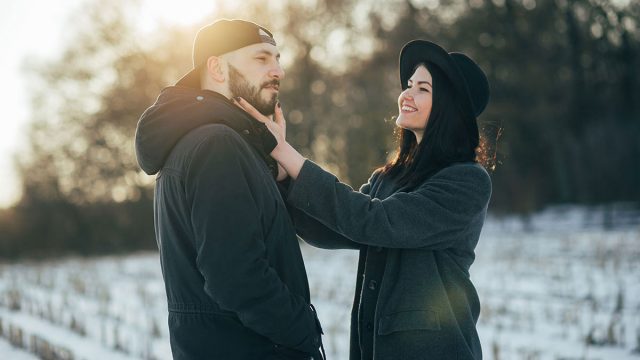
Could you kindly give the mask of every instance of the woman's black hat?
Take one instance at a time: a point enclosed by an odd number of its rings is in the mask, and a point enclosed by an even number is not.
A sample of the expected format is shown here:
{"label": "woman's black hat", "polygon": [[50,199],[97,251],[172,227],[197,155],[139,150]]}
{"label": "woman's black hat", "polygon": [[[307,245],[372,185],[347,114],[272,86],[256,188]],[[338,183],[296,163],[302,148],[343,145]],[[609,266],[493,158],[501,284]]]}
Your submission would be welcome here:
{"label": "woman's black hat", "polygon": [[477,64],[470,58],[464,54],[455,52],[449,53],[438,45],[432,42],[424,40],[413,40],[406,44],[401,51],[400,56],[400,77],[402,89],[405,90],[408,85],[408,81],[413,74],[415,68],[419,63],[428,62],[433,63],[441,69],[452,83],[455,88],[469,104],[475,116],[478,117],[486,107],[489,99],[489,84],[486,76]]}

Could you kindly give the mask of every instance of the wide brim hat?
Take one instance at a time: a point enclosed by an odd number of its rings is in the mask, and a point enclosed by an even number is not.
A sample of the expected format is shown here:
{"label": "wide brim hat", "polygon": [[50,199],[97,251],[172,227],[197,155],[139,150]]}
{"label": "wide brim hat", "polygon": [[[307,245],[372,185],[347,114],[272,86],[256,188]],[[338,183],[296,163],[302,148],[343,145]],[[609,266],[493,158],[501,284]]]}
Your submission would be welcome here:
{"label": "wide brim hat", "polygon": [[238,19],[221,19],[201,28],[194,39],[192,56],[193,68],[177,81],[176,85],[196,88],[200,88],[200,70],[211,56],[219,56],[232,51],[251,45],[261,43],[268,43],[276,46],[276,43],[271,32],[265,28],[252,22]]}
{"label": "wide brim hat", "polygon": [[402,49],[400,53],[400,77],[402,89],[405,90],[408,86],[408,81],[413,74],[416,66],[421,63],[429,62],[434,64],[444,72],[464,101],[467,101],[475,116],[478,117],[484,110],[488,104],[490,92],[488,79],[480,67],[469,57],[462,53],[452,52],[450,53],[435,43],[425,40],[413,40],[406,44]]}

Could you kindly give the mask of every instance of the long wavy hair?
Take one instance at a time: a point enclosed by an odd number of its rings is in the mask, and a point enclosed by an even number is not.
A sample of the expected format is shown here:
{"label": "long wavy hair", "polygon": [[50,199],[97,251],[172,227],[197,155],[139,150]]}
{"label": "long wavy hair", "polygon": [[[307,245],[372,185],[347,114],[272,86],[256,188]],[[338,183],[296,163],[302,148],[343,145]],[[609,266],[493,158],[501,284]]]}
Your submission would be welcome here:
{"label": "long wavy hair", "polygon": [[432,63],[426,62],[417,65],[414,70],[424,65],[431,74],[433,87],[432,107],[422,140],[418,145],[414,132],[397,127],[396,132],[399,144],[395,158],[390,161],[380,169],[382,174],[395,180],[398,187],[407,187],[412,190],[434,174],[445,167],[458,162],[477,162],[477,153],[479,149],[480,139],[477,122],[470,105],[462,99],[442,70]]}

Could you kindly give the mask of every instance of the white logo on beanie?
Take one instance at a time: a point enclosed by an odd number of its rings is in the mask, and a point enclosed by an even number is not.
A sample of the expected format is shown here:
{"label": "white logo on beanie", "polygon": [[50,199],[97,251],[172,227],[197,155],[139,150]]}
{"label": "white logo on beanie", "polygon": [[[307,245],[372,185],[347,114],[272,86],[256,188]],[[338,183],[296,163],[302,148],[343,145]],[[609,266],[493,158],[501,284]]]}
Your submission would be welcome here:
{"label": "white logo on beanie", "polygon": [[258,30],[259,36],[262,42],[272,44],[273,46],[277,46],[274,39],[264,30],[260,28]]}
{"label": "white logo on beanie", "polygon": [[270,35],[262,29],[259,29],[259,35],[264,36],[270,37]]}

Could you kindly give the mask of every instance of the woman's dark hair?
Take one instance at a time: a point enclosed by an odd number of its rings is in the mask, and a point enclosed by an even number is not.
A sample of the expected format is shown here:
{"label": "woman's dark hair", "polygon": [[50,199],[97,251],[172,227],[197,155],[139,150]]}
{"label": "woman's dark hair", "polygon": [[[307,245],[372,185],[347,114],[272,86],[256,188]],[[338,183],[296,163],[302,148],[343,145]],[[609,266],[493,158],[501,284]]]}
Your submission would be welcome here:
{"label": "woman's dark hair", "polygon": [[432,63],[427,62],[418,64],[414,70],[421,66],[425,66],[432,76],[432,107],[422,140],[418,145],[415,135],[412,131],[397,127],[399,145],[396,157],[381,168],[381,173],[396,180],[399,187],[407,186],[411,189],[420,184],[441,169],[453,163],[460,162],[475,162],[480,139],[476,119],[468,102],[463,100],[444,73]]}

